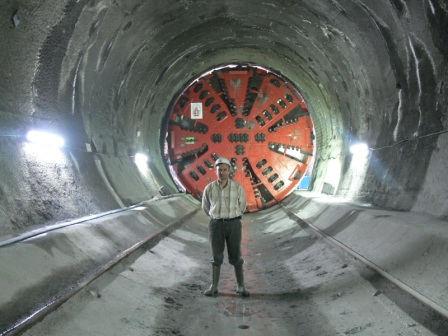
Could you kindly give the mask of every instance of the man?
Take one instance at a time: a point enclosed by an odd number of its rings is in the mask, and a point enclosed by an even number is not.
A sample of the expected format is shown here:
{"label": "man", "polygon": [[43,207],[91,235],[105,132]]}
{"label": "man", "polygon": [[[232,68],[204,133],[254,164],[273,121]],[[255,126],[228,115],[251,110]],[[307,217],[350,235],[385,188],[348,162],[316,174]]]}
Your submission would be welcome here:
{"label": "man", "polygon": [[240,184],[229,178],[232,167],[228,159],[222,157],[216,160],[215,166],[218,179],[210,183],[205,187],[202,198],[202,207],[206,214],[210,216],[209,231],[209,237],[212,254],[212,285],[203,294],[210,296],[217,294],[221,267],[224,257],[224,249],[226,244],[230,264],[234,266],[237,283],[237,288],[236,293],[245,296],[251,295],[245,288],[244,284],[243,269],[243,265],[244,261],[241,255],[241,219],[246,207],[246,198],[244,190]]}

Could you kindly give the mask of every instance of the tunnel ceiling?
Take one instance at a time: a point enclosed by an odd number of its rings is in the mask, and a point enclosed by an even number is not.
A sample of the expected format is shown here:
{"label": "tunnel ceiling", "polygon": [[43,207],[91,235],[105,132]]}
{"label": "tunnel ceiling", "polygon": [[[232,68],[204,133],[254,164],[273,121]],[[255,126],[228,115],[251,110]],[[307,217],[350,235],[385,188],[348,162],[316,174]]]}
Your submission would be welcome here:
{"label": "tunnel ceiling", "polygon": [[177,179],[189,193],[200,199],[205,186],[217,178],[214,169],[215,161],[223,155],[232,162],[234,179],[242,184],[247,196],[247,211],[253,212],[273,205],[292,192],[306,172],[314,153],[314,135],[313,126],[307,106],[303,98],[293,84],[282,79],[279,75],[252,65],[229,65],[212,71],[196,80],[182,92],[174,104],[169,121],[167,136],[167,154],[170,168]]}
{"label": "tunnel ceiling", "polygon": [[[41,118],[59,119],[56,115],[65,102],[67,111],[74,116],[81,114],[86,135],[99,152],[120,156],[136,150],[146,150],[155,158],[151,162],[153,171],[169,184],[170,179],[161,160],[165,131],[162,126],[172,97],[176,96],[188,81],[221,64],[238,63],[249,63],[272,69],[289,79],[299,87],[313,118],[319,156],[324,158],[341,156],[350,137],[375,139],[383,129],[379,126],[386,116],[376,111],[393,108],[396,101],[395,81],[387,64],[387,54],[382,35],[371,15],[373,11],[381,12],[387,22],[395,26],[395,18],[388,9],[363,7],[359,2],[319,1],[315,3],[283,1],[215,1],[169,1],[162,3],[135,0],[130,2],[84,1],[69,1],[61,20],[52,29],[40,51],[39,67],[35,81],[36,92],[34,116]],[[316,169],[315,180],[321,185],[324,181],[325,170]],[[370,90],[374,81],[382,81],[383,90]],[[369,38],[365,38],[361,31],[369,31]],[[52,98],[60,100],[51,105]]]}
{"label": "tunnel ceiling", "polygon": [[[442,214],[448,213],[445,200],[438,196],[446,190],[445,184],[431,185],[431,181],[444,180],[438,162],[444,162],[438,138],[448,127],[447,80],[448,8],[445,0],[293,0],[246,1],[172,0],[161,1],[141,0],[41,0],[31,1],[7,0],[2,2],[0,38],[3,65],[0,69],[0,131],[13,137],[3,137],[2,170],[11,174],[3,179],[0,190],[14,199],[27,200],[28,208],[25,212],[8,203],[0,219],[23,226],[38,216],[34,222],[41,223],[48,217],[58,219],[94,212],[96,208],[113,208],[117,199],[126,204],[133,204],[158,194],[160,188],[174,194],[178,189],[167,169],[164,148],[174,100],[182,95],[193,79],[202,78],[206,72],[224,64],[256,64],[262,69],[274,69],[278,77],[296,85],[312,118],[316,142],[310,190],[321,193],[325,188],[336,195],[353,198],[398,209],[415,209]],[[51,165],[30,158],[20,147],[25,132],[31,128],[47,128],[64,135],[67,141],[67,166],[48,174]],[[362,169],[354,165],[348,149],[356,141],[365,141],[372,150]],[[133,160],[135,153],[142,151],[149,155],[148,168],[142,173],[136,168]],[[245,155],[236,155],[238,171],[243,171],[242,159],[252,153],[245,150]],[[79,195],[79,206],[75,206],[70,195]],[[268,142],[283,142],[270,139],[276,134],[267,132]],[[33,191],[18,187],[26,181]],[[67,193],[54,192],[59,184]],[[103,179],[107,185],[105,193],[100,184]],[[439,166],[427,170],[434,161]],[[210,148],[218,144],[209,141]],[[98,169],[99,179],[93,172]]]}

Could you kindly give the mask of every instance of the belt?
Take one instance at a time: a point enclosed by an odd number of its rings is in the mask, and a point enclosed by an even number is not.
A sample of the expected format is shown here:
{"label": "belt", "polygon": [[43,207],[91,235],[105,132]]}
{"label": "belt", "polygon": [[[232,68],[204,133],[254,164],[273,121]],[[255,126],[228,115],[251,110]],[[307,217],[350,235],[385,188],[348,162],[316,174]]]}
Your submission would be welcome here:
{"label": "belt", "polygon": [[242,218],[242,216],[237,216],[239,217],[229,218],[220,218],[214,219],[212,220],[224,222],[229,222],[234,220],[238,220]]}

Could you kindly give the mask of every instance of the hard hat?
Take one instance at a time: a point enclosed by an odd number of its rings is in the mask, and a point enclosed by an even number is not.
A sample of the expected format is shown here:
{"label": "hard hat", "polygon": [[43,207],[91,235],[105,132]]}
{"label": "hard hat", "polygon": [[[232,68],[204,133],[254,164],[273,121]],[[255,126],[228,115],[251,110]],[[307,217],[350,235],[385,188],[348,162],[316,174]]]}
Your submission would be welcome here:
{"label": "hard hat", "polygon": [[221,157],[217,159],[215,163],[215,166],[218,166],[220,164],[226,164],[231,168],[232,166],[229,160],[224,157]]}

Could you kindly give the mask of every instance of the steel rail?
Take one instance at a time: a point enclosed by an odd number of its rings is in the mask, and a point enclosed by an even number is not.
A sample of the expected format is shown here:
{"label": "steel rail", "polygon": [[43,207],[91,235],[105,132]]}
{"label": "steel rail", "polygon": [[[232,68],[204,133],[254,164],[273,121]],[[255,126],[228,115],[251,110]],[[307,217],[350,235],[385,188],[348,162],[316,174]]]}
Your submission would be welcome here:
{"label": "steel rail", "polygon": [[[60,223],[53,224],[42,227],[19,234],[0,237],[0,248],[13,244],[18,243],[27,239],[56,230],[70,226],[84,223],[88,221],[104,217],[109,215],[127,211],[142,206],[147,203],[148,201],[143,201],[145,202],[140,202],[131,206],[112,210],[93,215],[82,217],[72,221]],[[161,198],[157,198],[157,200],[170,198],[178,196],[184,194],[172,194],[174,195],[162,196]],[[149,202],[156,201],[152,198]]]}
{"label": "steel rail", "polygon": [[401,289],[412,296],[420,302],[441,315],[448,319],[448,310],[431,300],[402,281],[393,276],[371,261],[351,249],[333,237],[329,235],[324,231],[315,226],[308,221],[300,217],[286,207],[282,204],[279,204],[289,216],[294,218],[299,224],[303,224],[318,234],[324,239],[343,250],[350,255],[364,264]]}
{"label": "steel rail", "polygon": [[[123,259],[128,256],[142,246],[163,235],[173,228],[192,216],[199,211],[199,208],[195,208],[184,215],[135,244],[119,253],[115,257],[78,283],[74,286],[70,287],[69,291],[58,297],[50,303],[36,311],[30,315],[17,322],[12,326],[6,330],[0,333],[0,336],[13,336],[22,333],[33,326],[37,322],[64,303],[81,290],[97,278],[117,264]],[[135,206],[131,207],[123,210],[123,211],[132,210]]]}
{"label": "steel rail", "polygon": [[295,218],[300,223],[305,224],[309,228],[318,234],[324,239],[343,250],[356,259],[357,259],[389,281],[413,297],[426,306],[448,319],[448,310],[425,296],[408,285],[387,272],[370,260],[364,257],[325,232],[312,224],[308,221],[302,218],[301,218],[282,204],[280,205],[288,215]]}

